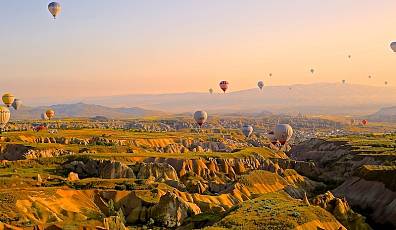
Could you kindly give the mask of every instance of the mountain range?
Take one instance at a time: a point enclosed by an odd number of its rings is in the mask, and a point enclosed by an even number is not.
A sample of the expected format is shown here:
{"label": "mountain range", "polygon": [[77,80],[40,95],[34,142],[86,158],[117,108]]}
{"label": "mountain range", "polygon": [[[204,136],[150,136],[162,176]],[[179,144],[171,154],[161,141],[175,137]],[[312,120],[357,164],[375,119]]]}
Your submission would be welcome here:
{"label": "mountain range", "polygon": [[365,118],[371,120],[369,121],[386,122],[396,122],[396,106],[392,106],[394,107],[390,107],[382,108],[378,111],[377,112],[365,117]]}
{"label": "mountain range", "polygon": [[[133,114],[140,114],[162,113],[158,111],[164,111],[169,114],[180,113],[190,113],[196,110],[206,110],[207,112],[220,114],[231,113],[243,113],[256,114],[272,112],[273,113],[285,113],[294,114],[298,113],[309,114],[365,115],[374,113],[381,108],[395,106],[396,104],[396,88],[389,86],[374,86],[334,83],[317,83],[313,84],[307,84],[284,86],[267,86],[260,90],[256,88],[238,91],[232,91],[225,93],[214,93],[214,94],[194,92],[166,94],[140,94],[113,96],[72,99],[61,102],[56,102],[49,99],[45,100],[41,100],[41,104],[60,103],[64,103],[73,104],[82,102],[86,104],[94,104],[108,107],[93,106],[89,108],[73,108],[83,112],[78,116],[84,116],[93,115],[92,110],[97,110],[101,116],[105,109],[112,116],[122,116]],[[60,113],[67,115],[77,114],[60,108]]]}
{"label": "mountain range", "polygon": [[82,100],[86,103],[100,104],[113,107],[126,106],[136,106],[148,109],[164,111],[171,113],[189,112],[197,110],[204,110],[214,113],[233,113],[237,112],[252,113],[259,113],[263,111],[269,111],[275,113],[293,113],[316,114],[362,115],[372,114],[381,108],[396,105],[396,88],[392,87],[386,87],[332,83],[320,83],[316,84],[283,86],[266,86],[262,91],[257,88],[225,93],[216,93],[212,95],[208,93],[188,93],[149,95],[129,95],[89,98]]}
{"label": "mountain range", "polygon": [[98,105],[89,104],[81,103],[76,103],[74,104],[59,104],[50,106],[46,106],[30,107],[23,106],[17,111],[11,109],[12,117],[14,119],[40,119],[41,114],[50,108],[56,111],[56,117],[60,118],[69,117],[75,117],[88,118],[92,117],[101,116],[108,118],[121,119],[139,117],[156,116],[165,115],[165,113],[160,111],[148,110],[136,107],[130,108],[114,108]]}

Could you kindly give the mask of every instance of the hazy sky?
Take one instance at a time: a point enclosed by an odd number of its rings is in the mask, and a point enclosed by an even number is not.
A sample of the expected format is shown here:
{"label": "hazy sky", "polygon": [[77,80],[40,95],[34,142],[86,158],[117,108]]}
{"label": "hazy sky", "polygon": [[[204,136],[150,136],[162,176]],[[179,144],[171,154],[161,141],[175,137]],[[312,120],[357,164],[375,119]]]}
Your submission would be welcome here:
{"label": "hazy sky", "polygon": [[[10,91],[22,98],[49,97],[69,98],[104,95],[198,91],[206,91],[210,86],[218,90],[219,80],[228,80],[232,91],[255,87],[258,80],[263,80],[268,85],[280,85],[319,82],[340,82],[345,78],[348,82],[375,85],[383,85],[386,79],[392,86],[396,85],[396,55],[391,52],[389,44],[396,36],[395,0],[281,0],[87,0],[58,0],[64,9],[58,19],[52,20],[47,8],[48,0],[5,0],[0,2],[0,92]],[[314,77],[309,72],[310,67],[317,71]],[[373,79],[368,79],[367,75],[372,75]],[[268,78],[270,71],[274,76]],[[348,60],[349,53],[353,57]]]}

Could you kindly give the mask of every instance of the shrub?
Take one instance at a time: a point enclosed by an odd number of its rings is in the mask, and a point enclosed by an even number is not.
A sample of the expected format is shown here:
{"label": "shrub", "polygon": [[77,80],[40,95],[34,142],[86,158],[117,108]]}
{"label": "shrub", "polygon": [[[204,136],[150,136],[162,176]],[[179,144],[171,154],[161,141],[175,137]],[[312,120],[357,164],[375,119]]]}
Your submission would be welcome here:
{"label": "shrub", "polygon": [[114,202],[111,198],[108,202],[108,206],[109,216],[114,216],[116,213],[114,205]]}

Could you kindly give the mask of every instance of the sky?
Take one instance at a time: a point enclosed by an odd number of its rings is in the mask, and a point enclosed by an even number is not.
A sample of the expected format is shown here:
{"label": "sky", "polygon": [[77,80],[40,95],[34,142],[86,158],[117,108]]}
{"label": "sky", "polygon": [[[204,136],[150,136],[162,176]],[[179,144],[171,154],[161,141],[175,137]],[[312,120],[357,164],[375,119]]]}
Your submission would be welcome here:
{"label": "sky", "polygon": [[[257,81],[263,80],[266,85],[308,84],[318,82],[340,82],[344,79],[350,84],[383,85],[387,80],[390,86],[396,86],[396,54],[389,49],[390,42],[396,39],[396,18],[394,12],[396,0],[335,0],[329,1],[307,0],[110,0],[59,0],[63,11],[56,20],[52,19],[47,8],[49,1],[43,0],[0,1],[0,88],[0,92],[11,92],[21,98],[72,98],[130,94],[148,94],[207,91],[210,87],[219,92],[218,83],[222,80],[229,80],[231,92],[256,87]],[[314,76],[309,72],[311,68],[315,69]],[[368,75],[374,76],[369,80]]]}

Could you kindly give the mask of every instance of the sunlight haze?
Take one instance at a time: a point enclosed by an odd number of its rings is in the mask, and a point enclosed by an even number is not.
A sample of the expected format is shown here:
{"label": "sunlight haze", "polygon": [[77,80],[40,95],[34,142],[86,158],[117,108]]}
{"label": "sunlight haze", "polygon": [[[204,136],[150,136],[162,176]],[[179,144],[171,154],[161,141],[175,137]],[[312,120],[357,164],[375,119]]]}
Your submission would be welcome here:
{"label": "sunlight haze", "polygon": [[[335,1],[273,1],[251,0],[245,1],[225,0],[177,1],[173,0],[161,1],[149,0],[141,1],[119,0],[115,1],[97,0],[63,0],[61,17],[52,21],[46,7],[47,1],[37,0],[33,1],[1,1],[0,6],[0,19],[4,22],[0,26],[1,55],[0,60],[0,88],[3,92],[10,88],[21,97],[45,97],[68,98],[147,93],[206,92],[209,87],[220,93],[218,82],[222,80],[230,81],[230,91],[254,88],[258,80],[263,80],[266,85],[280,85],[303,84],[318,82],[339,82],[343,79],[352,84],[381,85],[387,80],[390,86],[396,85],[394,81],[396,57],[389,48],[389,44],[396,36],[394,11],[396,2],[391,0]],[[316,70],[314,76],[308,71],[312,68]]]}

